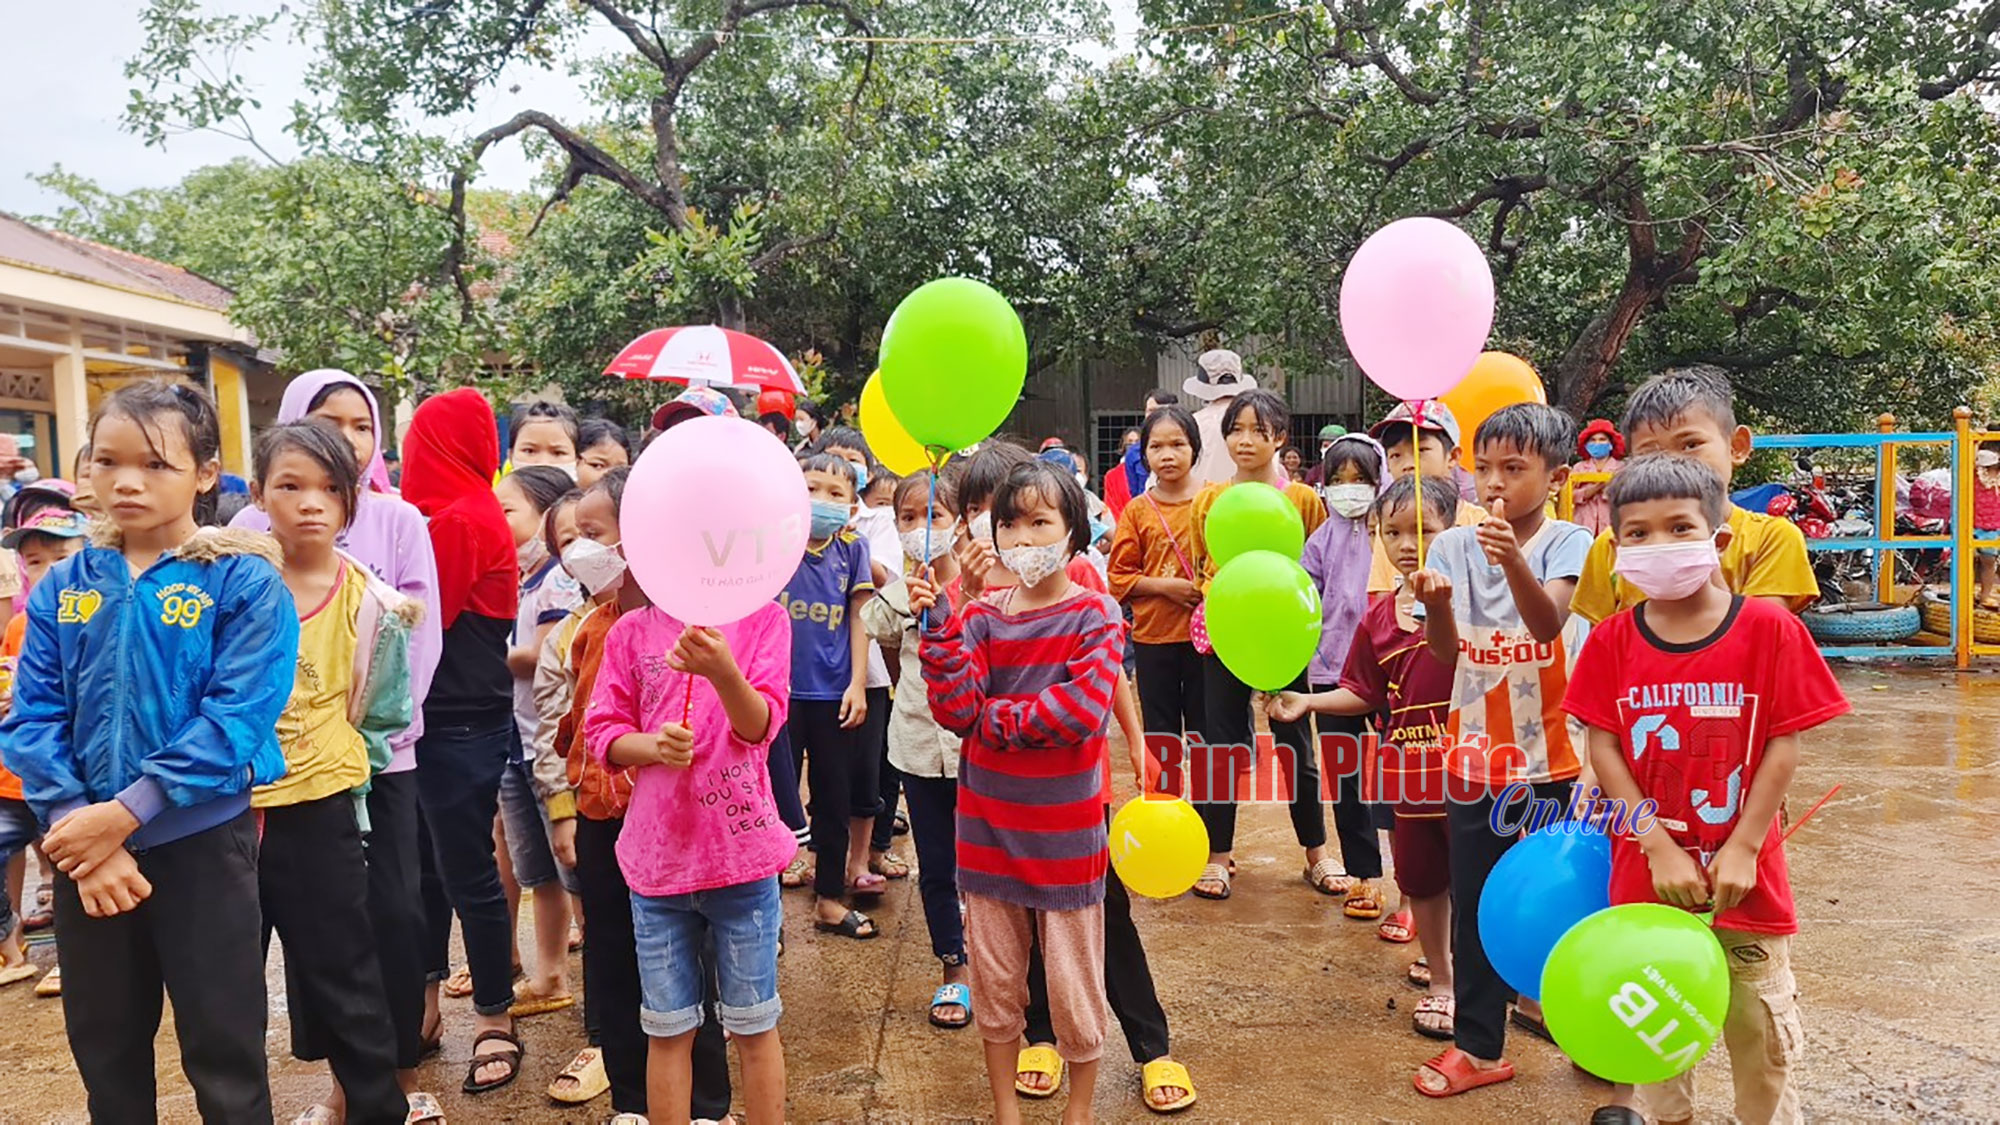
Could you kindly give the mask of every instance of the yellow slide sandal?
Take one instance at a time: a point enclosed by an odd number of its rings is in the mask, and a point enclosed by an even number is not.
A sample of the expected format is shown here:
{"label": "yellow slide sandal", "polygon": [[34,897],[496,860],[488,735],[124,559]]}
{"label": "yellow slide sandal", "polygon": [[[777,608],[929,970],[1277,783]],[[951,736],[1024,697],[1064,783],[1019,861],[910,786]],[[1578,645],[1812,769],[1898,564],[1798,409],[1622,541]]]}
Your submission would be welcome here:
{"label": "yellow slide sandal", "polygon": [[[1168,1114],[1182,1110],[1195,1104],[1196,1094],[1187,1068],[1179,1062],[1163,1058],[1146,1063],[1142,1069],[1142,1084],[1147,1108],[1157,1113]],[[1161,1103],[1154,1096],[1156,1092],[1166,1088],[1177,1088],[1184,1092],[1179,1098],[1171,1102]]]}
{"label": "yellow slide sandal", "polygon": [[[1039,1099],[1051,1098],[1061,1086],[1066,1065],[1053,1047],[1037,1045],[1028,1047],[1019,1052],[1017,1059],[1017,1071],[1016,1092],[1024,1096]],[[1025,1083],[1018,1075],[1044,1075],[1049,1081],[1047,1088],[1036,1088]]]}

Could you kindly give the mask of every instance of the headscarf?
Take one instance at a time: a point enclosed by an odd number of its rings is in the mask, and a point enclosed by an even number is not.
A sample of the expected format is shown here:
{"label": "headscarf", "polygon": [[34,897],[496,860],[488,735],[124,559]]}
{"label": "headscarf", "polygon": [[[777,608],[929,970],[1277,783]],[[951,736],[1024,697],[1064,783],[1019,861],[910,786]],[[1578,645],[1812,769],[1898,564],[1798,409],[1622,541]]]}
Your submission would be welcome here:
{"label": "headscarf", "polygon": [[441,624],[449,631],[463,609],[491,618],[512,619],[518,603],[517,558],[512,533],[490,483],[500,463],[497,426],[491,406],[477,389],[462,388],[425,400],[415,412],[404,441],[403,497],[429,518],[439,574]]}
{"label": "headscarf", "polygon": [[324,368],[308,371],[298,376],[288,384],[283,394],[276,419],[280,423],[296,422],[306,417],[311,411],[313,402],[329,387],[346,386],[355,389],[366,402],[374,422],[376,441],[370,462],[364,467],[363,478],[369,491],[384,493],[394,493],[384,458],[384,436],[379,405],[371,389],[350,373],[339,369]]}

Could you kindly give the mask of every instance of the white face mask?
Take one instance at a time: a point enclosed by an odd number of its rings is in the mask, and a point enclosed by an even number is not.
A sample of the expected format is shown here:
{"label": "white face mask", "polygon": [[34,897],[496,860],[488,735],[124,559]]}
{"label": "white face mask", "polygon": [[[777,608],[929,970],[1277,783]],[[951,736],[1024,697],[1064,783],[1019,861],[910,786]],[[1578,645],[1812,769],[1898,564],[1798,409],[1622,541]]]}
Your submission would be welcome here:
{"label": "white face mask", "polygon": [[1714,539],[1708,539],[1681,541],[1619,548],[1614,561],[1614,574],[1637,587],[1650,598],[1671,601],[1689,597],[1708,583],[1721,563]]}
{"label": "white face mask", "polygon": [[[956,522],[952,527],[941,529],[933,527],[928,530],[921,528],[900,533],[901,546],[905,557],[921,563],[932,563],[951,551],[956,532]],[[929,547],[926,555],[926,538],[927,534]]]}
{"label": "white face mask", "polygon": [[811,418],[802,414],[794,419],[793,426],[796,434],[802,437],[810,436],[813,424]]}
{"label": "white face mask", "polygon": [[1017,576],[1024,587],[1034,587],[1064,567],[1070,554],[1070,542],[1064,540],[1042,546],[1023,546],[1000,549],[998,553],[1001,564],[1010,572]]}
{"label": "white face mask", "polygon": [[1331,509],[1344,518],[1351,520],[1362,518],[1372,506],[1377,496],[1377,491],[1374,486],[1363,483],[1340,483],[1326,486],[1325,491],[1326,502]]}
{"label": "white face mask", "polygon": [[993,539],[991,510],[973,517],[967,525],[968,536],[975,541],[992,545]]}
{"label": "white face mask", "polygon": [[602,544],[594,540],[579,538],[571,543],[562,554],[562,564],[593,598],[614,586],[625,576],[626,561],[616,548]]}

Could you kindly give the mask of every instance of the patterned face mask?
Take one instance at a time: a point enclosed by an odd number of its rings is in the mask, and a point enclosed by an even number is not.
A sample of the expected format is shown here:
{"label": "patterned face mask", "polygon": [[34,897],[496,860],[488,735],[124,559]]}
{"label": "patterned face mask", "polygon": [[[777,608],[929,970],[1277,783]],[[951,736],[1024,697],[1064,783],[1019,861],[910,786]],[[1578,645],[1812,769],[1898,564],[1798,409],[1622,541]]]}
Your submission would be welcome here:
{"label": "patterned face mask", "polygon": [[1002,565],[1019,578],[1024,587],[1034,587],[1064,567],[1070,554],[1070,543],[1066,540],[1042,546],[1022,546],[999,549],[998,556]]}

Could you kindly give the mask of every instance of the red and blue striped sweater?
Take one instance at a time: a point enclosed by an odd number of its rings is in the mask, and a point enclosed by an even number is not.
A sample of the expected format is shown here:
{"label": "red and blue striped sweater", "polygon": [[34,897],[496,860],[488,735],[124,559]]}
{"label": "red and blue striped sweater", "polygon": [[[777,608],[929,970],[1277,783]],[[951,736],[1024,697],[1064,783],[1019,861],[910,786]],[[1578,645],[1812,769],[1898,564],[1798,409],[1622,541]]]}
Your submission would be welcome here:
{"label": "red and blue striped sweater", "polygon": [[933,715],[941,726],[964,737],[958,782],[958,880],[961,891],[1040,910],[1079,910],[1101,903],[1108,856],[1103,796],[1108,722],[1120,669],[1124,623],[1115,601],[1103,594],[1079,588],[1058,604],[1017,614],[1002,604],[978,601],[940,621],[935,617],[920,649]]}

